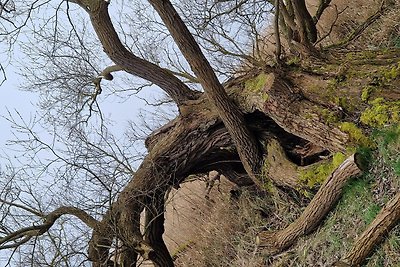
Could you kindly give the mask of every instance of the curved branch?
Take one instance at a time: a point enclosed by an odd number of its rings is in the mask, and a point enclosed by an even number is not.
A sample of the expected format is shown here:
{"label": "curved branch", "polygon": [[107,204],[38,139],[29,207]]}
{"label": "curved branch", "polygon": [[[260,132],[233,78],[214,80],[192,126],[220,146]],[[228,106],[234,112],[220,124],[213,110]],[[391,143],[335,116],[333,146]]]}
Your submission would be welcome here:
{"label": "curved branch", "polygon": [[[48,214],[44,216],[40,216],[45,220],[43,224],[26,227],[20,229],[11,233],[0,239],[0,250],[3,249],[14,248],[19,246],[29,241],[32,237],[36,236],[40,236],[47,232],[54,224],[58,218],[59,218],[63,215],[72,215],[78,218],[90,228],[93,229],[97,229],[98,221],[84,211],[80,209],[73,207],[64,206],[59,208]],[[17,242],[10,244],[7,244],[14,241]],[[22,240],[15,241],[19,239]]]}
{"label": "curved branch", "polygon": [[192,90],[188,87],[180,80],[168,71],[150,62],[138,57],[128,50],[122,43],[116,32],[108,12],[108,4],[106,1],[96,0],[75,0],[74,2],[86,8],[90,16],[92,24],[105,52],[109,57],[113,61],[124,70],[129,73],[149,81],[157,85],[169,95],[178,106],[189,100],[194,100],[198,98],[200,93]]}

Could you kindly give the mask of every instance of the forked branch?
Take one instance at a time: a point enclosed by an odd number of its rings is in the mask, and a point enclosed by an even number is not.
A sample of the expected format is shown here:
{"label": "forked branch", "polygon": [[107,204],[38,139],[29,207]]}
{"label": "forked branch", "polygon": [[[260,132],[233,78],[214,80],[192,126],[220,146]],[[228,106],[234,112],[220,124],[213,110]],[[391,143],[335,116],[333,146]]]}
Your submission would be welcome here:
{"label": "forked branch", "polygon": [[[64,215],[72,215],[79,219],[84,223],[91,229],[97,229],[98,221],[84,211],[80,209],[73,207],[65,206],[59,208],[48,214],[41,214],[37,212],[32,212],[36,215],[42,215],[43,220],[43,224],[29,226],[22,228],[8,234],[0,239],[0,249],[6,249],[15,248],[19,246],[28,242],[31,238],[36,236],[40,236],[44,234],[53,226],[57,219]],[[28,211],[33,210],[29,208],[22,208]],[[19,207],[14,205],[12,206]]]}
{"label": "forked branch", "polygon": [[74,0],[73,2],[81,6],[89,13],[93,26],[102,45],[104,50],[111,60],[122,69],[131,74],[154,83],[166,92],[178,106],[180,106],[187,101],[197,99],[201,93],[190,89],[179,79],[170,72],[154,64],[135,55],[123,45],[115,30],[108,12],[108,2],[100,0]]}

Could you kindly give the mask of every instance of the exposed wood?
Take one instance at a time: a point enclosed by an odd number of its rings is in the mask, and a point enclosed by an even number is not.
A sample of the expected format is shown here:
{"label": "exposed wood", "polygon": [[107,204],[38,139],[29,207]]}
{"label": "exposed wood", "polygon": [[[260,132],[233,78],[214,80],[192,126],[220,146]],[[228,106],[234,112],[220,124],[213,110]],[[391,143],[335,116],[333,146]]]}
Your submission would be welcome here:
{"label": "exposed wood", "polygon": [[367,228],[355,242],[352,248],[344,258],[338,263],[334,266],[341,266],[338,264],[347,264],[347,266],[360,266],[371,253],[374,249],[384,238],[396,224],[398,224],[400,220],[400,193],[397,193],[392,199],[388,201],[381,211],[378,213],[376,217]]}
{"label": "exposed wood", "polygon": [[257,242],[260,247],[266,248],[268,252],[274,254],[290,247],[300,236],[311,233],[320,223],[337,202],[341,195],[344,186],[350,177],[361,174],[361,170],[356,163],[356,155],[352,155],[343,162],[325,181],[320,188],[317,193],[303,212],[300,217],[284,229],[274,232],[265,231],[260,233],[257,238]]}

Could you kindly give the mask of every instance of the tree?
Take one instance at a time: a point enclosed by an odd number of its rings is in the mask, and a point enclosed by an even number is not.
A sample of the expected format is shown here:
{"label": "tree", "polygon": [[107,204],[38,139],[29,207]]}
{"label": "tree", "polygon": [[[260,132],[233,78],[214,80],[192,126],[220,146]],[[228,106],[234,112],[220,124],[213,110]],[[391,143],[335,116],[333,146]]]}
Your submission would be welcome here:
{"label": "tree", "polygon": [[[359,52],[342,50],[347,46],[355,44],[368,29],[388,11],[391,3],[382,2],[376,12],[366,18],[346,38],[328,39],[344,10],[332,5],[330,1],[319,1],[313,16],[305,1],[220,1],[211,3],[204,11],[202,27],[194,31],[197,41],[186,25],[192,25],[188,14],[185,21],[169,0],[148,0],[161,19],[154,18],[153,23],[165,25],[160,34],[172,39],[176,45],[172,50],[181,52],[172,66],[179,66],[183,56],[192,72],[184,68],[172,70],[138,56],[121,38],[139,38],[125,28],[118,29],[110,14],[113,2],[96,0],[70,0],[59,4],[56,15],[64,14],[71,28],[55,27],[50,36],[39,30],[34,31],[37,37],[53,45],[50,50],[40,49],[40,57],[53,65],[56,69],[32,70],[28,65],[24,75],[36,86],[51,92],[53,84],[65,89],[64,94],[45,106],[56,138],[62,140],[62,149],[50,145],[39,138],[32,128],[36,121],[28,123],[21,118],[9,117],[11,121],[31,138],[19,142],[25,149],[39,153],[43,148],[51,152],[56,162],[66,168],[58,174],[61,181],[70,181],[65,185],[73,187],[74,177],[84,177],[89,184],[96,184],[98,199],[85,199],[86,188],[78,195],[88,204],[79,208],[59,203],[47,204],[54,209],[48,211],[30,183],[14,186],[20,174],[9,171],[4,174],[4,189],[1,200],[3,212],[0,249],[20,249],[27,244],[33,244],[33,259],[40,259],[41,250],[35,250],[35,242],[51,243],[58,255],[63,255],[66,245],[56,240],[52,232],[65,215],[74,216],[91,231],[87,259],[95,266],[137,266],[138,255],[153,262],[157,266],[175,266],[163,239],[165,200],[171,187],[177,187],[189,176],[216,170],[238,185],[254,185],[258,191],[268,191],[268,186],[283,186],[297,192],[302,187],[298,172],[319,161],[322,154],[337,153],[349,154],[347,160],[335,167],[300,217],[286,228],[276,232],[262,232],[258,237],[259,244],[273,254],[288,248],[301,236],[314,230],[339,199],[343,186],[350,177],[361,173],[362,169],[358,154],[351,155],[349,146],[373,146],[354,123],[370,107],[365,103],[376,85],[391,89],[378,94],[387,105],[394,104],[398,95],[398,49],[372,51],[366,56]],[[146,138],[147,154],[135,171],[131,164],[135,157],[102,127],[97,131],[91,123],[92,115],[100,112],[97,100],[102,93],[103,80],[113,80],[113,72],[122,71],[141,78],[161,88],[176,105],[179,114]],[[349,255],[343,258],[344,263],[353,265],[362,262],[378,240],[374,234],[389,231],[399,220],[398,197],[392,200],[376,219],[385,222],[380,224],[374,220],[360,244],[369,243],[367,251],[360,252],[357,244]],[[246,74],[233,77],[222,85],[199,44],[207,50],[243,60],[242,70]],[[247,54],[223,26],[226,17],[241,22],[255,32]],[[73,23],[80,17],[70,17],[76,5],[86,12],[103,50],[108,57],[107,65],[98,57],[95,44],[88,42],[86,25]],[[274,36],[268,39],[256,22],[269,9],[275,11]],[[361,117],[364,129],[398,121],[398,109],[389,109],[383,122]],[[34,1],[27,11],[27,17],[33,19],[32,12],[40,12],[40,7],[51,2]],[[374,79],[367,78],[360,82],[359,77],[348,73],[361,73],[366,77],[380,70],[378,66],[384,66],[386,72]],[[327,11],[334,14],[333,22],[325,28],[318,24]],[[58,134],[55,125],[60,122],[71,130],[68,138]],[[10,21],[14,29],[6,32],[11,34],[24,28],[6,17],[2,17],[5,24]],[[1,5],[4,12],[14,15],[10,0]],[[16,211],[32,221],[29,225],[20,223]],[[140,230],[140,216],[145,211],[145,231]],[[189,86],[184,80],[201,85],[202,91]],[[268,42],[275,44],[261,52],[260,46]],[[47,29],[51,25],[47,19],[38,28]],[[234,48],[228,49],[219,40],[218,35]],[[250,14],[246,13],[246,7],[261,7]],[[60,117],[51,113],[57,108],[65,114]],[[54,264],[72,264],[67,257],[60,257],[66,262]],[[99,71],[95,64],[110,66]],[[280,175],[281,166],[286,166],[284,175]],[[7,226],[13,221],[18,223],[12,228]],[[134,141],[140,138],[133,131]],[[61,222],[61,231],[67,222]],[[46,234],[48,239],[39,239]],[[31,198],[38,203],[30,203]]]}

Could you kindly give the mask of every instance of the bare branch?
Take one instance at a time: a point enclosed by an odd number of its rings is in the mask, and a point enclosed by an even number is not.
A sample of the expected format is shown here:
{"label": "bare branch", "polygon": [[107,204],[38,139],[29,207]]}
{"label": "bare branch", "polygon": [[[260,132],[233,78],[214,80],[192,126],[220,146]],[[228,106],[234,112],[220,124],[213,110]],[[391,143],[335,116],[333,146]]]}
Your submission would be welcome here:
{"label": "bare branch", "polygon": [[108,2],[104,1],[87,0],[77,1],[74,2],[82,6],[83,5],[88,10],[93,26],[106,53],[114,62],[127,72],[156,84],[161,88],[176,102],[178,106],[189,100],[193,100],[198,98],[199,92],[194,91],[189,88],[180,80],[169,72],[158,66],[150,62],[136,56],[132,52],[128,51],[119,38],[111,21],[108,11]]}
{"label": "bare branch", "polygon": [[[63,215],[72,215],[78,218],[90,228],[93,229],[97,229],[98,221],[84,211],[80,209],[73,207],[68,207],[64,206],[66,207],[61,207],[46,215],[40,217],[43,217],[44,222],[43,224],[26,227],[13,232],[0,239],[0,250],[5,249],[14,248],[19,246],[29,241],[32,237],[37,236],[43,235],[45,233],[53,226],[57,219]],[[15,243],[7,244],[11,242]],[[18,241],[18,239],[22,239]]]}
{"label": "bare branch", "polygon": [[276,43],[276,50],[275,55],[277,64],[280,64],[281,48],[281,44],[279,28],[279,20],[281,0],[275,0],[275,12],[274,23],[274,27]]}
{"label": "bare branch", "polygon": [[389,5],[387,4],[386,0],[383,0],[380,7],[374,14],[369,17],[351,33],[343,40],[336,44],[331,45],[326,48],[332,48],[345,47],[351,42],[355,40],[362,35],[362,34],[366,29],[383,15],[388,8]]}

